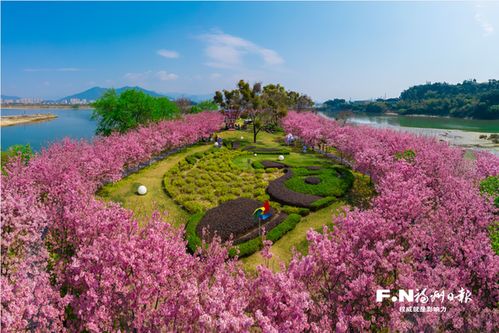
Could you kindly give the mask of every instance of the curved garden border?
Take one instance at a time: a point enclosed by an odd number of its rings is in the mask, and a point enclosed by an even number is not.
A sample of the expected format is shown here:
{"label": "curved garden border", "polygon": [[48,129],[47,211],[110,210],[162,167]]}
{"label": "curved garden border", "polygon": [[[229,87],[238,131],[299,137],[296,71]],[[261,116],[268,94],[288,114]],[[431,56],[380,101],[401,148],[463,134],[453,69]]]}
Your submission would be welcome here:
{"label": "curved garden border", "polygon": [[282,176],[275,180],[270,182],[267,188],[267,192],[273,200],[283,204],[293,206],[307,208],[313,208],[313,203],[324,198],[319,196],[308,194],[301,193],[293,191],[289,189],[284,185],[285,181],[291,178],[293,174],[291,169],[286,169],[286,173]]}

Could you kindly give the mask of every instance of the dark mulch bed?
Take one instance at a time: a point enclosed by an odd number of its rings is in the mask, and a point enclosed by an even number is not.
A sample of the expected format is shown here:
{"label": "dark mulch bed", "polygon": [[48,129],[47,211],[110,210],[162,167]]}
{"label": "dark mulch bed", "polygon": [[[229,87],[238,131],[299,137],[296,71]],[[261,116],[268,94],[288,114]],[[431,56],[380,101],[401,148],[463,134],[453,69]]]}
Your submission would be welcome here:
{"label": "dark mulch bed", "polygon": [[[239,198],[234,200],[228,201],[218,206],[207,211],[199,223],[196,229],[197,234],[202,237],[203,227],[209,232],[205,240],[211,241],[215,232],[224,241],[228,241],[233,234],[233,240],[242,241],[237,238],[245,236],[256,229],[256,235],[258,235],[258,222],[253,221],[253,213],[256,208],[263,206],[263,203],[255,200],[244,198]],[[276,217],[276,212],[273,208],[269,209],[275,218],[279,217],[280,222],[282,222],[280,215]],[[261,225],[265,225],[273,221],[272,217],[267,223]],[[270,230],[268,226],[265,230]]]}
{"label": "dark mulch bed", "polygon": [[310,170],[319,170],[323,168],[320,166],[308,166],[307,169]]}
{"label": "dark mulch bed", "polygon": [[274,148],[258,147],[250,145],[251,146],[246,146],[241,149],[244,151],[248,151],[257,153],[262,154],[289,154],[289,151],[285,149],[278,148]]}
{"label": "dark mulch bed", "polygon": [[305,183],[313,185],[316,185],[320,183],[321,181],[322,180],[318,177],[317,177],[312,176],[308,177],[304,179]]}
{"label": "dark mulch bed", "polygon": [[[269,221],[265,221],[267,222],[261,225],[262,231],[264,227],[265,229],[266,234],[267,233],[278,225],[286,219],[288,215],[285,213],[280,213],[277,215],[275,215],[271,217]],[[247,241],[250,240],[259,236],[259,232],[258,225],[259,224],[255,223],[255,229],[248,233],[234,240],[234,244],[239,244]]]}
{"label": "dark mulch bed", "polygon": [[282,163],[273,161],[265,160],[263,161],[261,161],[261,163],[264,167],[265,168],[273,168],[282,169],[287,167],[287,165]]}
{"label": "dark mulch bed", "polygon": [[267,192],[272,199],[282,204],[299,207],[310,208],[312,203],[322,198],[322,197],[314,195],[307,194],[295,192],[289,189],[285,186],[284,182],[292,177],[292,171],[288,170],[285,175],[277,179],[270,182],[267,188]]}
{"label": "dark mulch bed", "polygon": [[240,142],[238,141],[236,141],[232,143],[232,149],[236,149],[240,148]]}

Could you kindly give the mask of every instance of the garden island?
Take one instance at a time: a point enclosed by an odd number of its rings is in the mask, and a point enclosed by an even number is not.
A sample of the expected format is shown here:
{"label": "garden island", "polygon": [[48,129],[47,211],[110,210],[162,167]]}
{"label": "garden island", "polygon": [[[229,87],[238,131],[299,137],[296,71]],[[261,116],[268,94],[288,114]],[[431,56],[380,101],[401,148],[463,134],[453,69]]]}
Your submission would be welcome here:
{"label": "garden island", "polygon": [[[383,129],[347,125],[315,114],[309,97],[273,84],[264,86],[240,81],[234,90],[217,92],[213,100],[195,105],[154,98],[132,89],[119,95],[112,89],[94,104],[99,134],[92,142],[65,139],[34,155],[25,150],[15,151],[2,168],[2,326],[11,331],[167,332],[173,331],[270,332],[333,331],[343,332],[390,331],[494,331],[497,321],[497,277],[499,272],[497,208],[499,204],[499,158],[486,152],[461,150],[434,139]],[[401,311],[395,300],[377,290],[416,290],[422,311]],[[426,310],[443,292],[447,296],[446,311]]]}

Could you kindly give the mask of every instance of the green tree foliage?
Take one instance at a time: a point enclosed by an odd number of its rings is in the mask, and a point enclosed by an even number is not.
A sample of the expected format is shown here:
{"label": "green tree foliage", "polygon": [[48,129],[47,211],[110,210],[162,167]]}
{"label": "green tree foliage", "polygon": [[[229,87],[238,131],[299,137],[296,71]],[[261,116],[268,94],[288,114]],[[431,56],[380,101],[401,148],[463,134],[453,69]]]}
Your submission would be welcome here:
{"label": "green tree foliage", "polygon": [[483,180],[480,184],[480,191],[485,194],[486,194],[490,196],[494,199],[495,206],[499,208],[499,176],[490,176]]}
{"label": "green tree foliage", "polygon": [[26,164],[28,163],[31,158],[34,154],[34,153],[29,144],[25,144],[27,145],[14,145],[9,147],[6,151],[2,151],[1,154],[1,164],[2,168],[12,157],[15,157],[20,156],[22,162]]}
{"label": "green tree foliage", "polygon": [[346,102],[344,99],[337,99],[326,101],[320,109],[322,111],[339,111],[348,110],[371,113],[395,112],[401,114],[413,114],[443,116],[466,117],[480,119],[499,119],[499,80],[490,80],[484,83],[479,83],[474,80],[468,80],[458,84],[438,83],[428,83],[411,87],[401,93],[400,98],[380,99],[371,102],[367,101]]}
{"label": "green tree foliage", "polygon": [[289,109],[303,110],[310,109],[313,105],[313,101],[309,96],[293,91],[287,91],[284,87],[279,84],[269,84],[265,86],[258,82],[251,86],[248,82],[240,80],[237,85],[237,89],[231,90],[216,91],[213,101],[223,109],[232,110],[236,110],[241,112],[241,116],[251,120],[253,130],[254,142],[256,143],[257,134],[262,130],[271,130],[277,127],[280,119],[286,115]]}
{"label": "green tree foliage", "polygon": [[114,131],[125,132],[140,125],[165,119],[169,119],[179,116],[179,110],[177,105],[169,100],[165,97],[153,97],[137,90],[128,90],[118,95],[114,89],[110,89],[98,100],[93,104],[94,109],[92,117],[98,121],[97,133],[103,135],[109,135]]}
{"label": "green tree foliage", "polygon": [[199,113],[205,111],[214,111],[218,110],[219,107],[218,106],[214,101],[210,100],[206,100],[206,101],[199,102],[198,104],[192,106],[190,112],[193,113]]}

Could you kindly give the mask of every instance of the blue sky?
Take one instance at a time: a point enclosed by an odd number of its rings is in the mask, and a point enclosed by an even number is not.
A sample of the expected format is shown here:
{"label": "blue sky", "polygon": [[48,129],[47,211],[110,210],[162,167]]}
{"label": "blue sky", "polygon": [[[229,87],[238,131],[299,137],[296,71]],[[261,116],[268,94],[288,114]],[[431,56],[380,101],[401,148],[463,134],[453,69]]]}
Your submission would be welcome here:
{"label": "blue sky", "polygon": [[206,94],[222,88],[232,88],[240,78],[253,81],[282,83],[287,88],[306,93],[318,101],[330,98],[362,99],[397,96],[404,88],[429,81],[444,81],[453,83],[472,78],[482,81],[499,78],[499,3],[483,2],[438,3],[292,2],[215,3],[115,2],[1,2],[2,53],[1,66],[2,94],[46,98],[55,98],[82,91],[93,86],[114,87],[137,85],[163,93],[178,92],[193,94]]}

